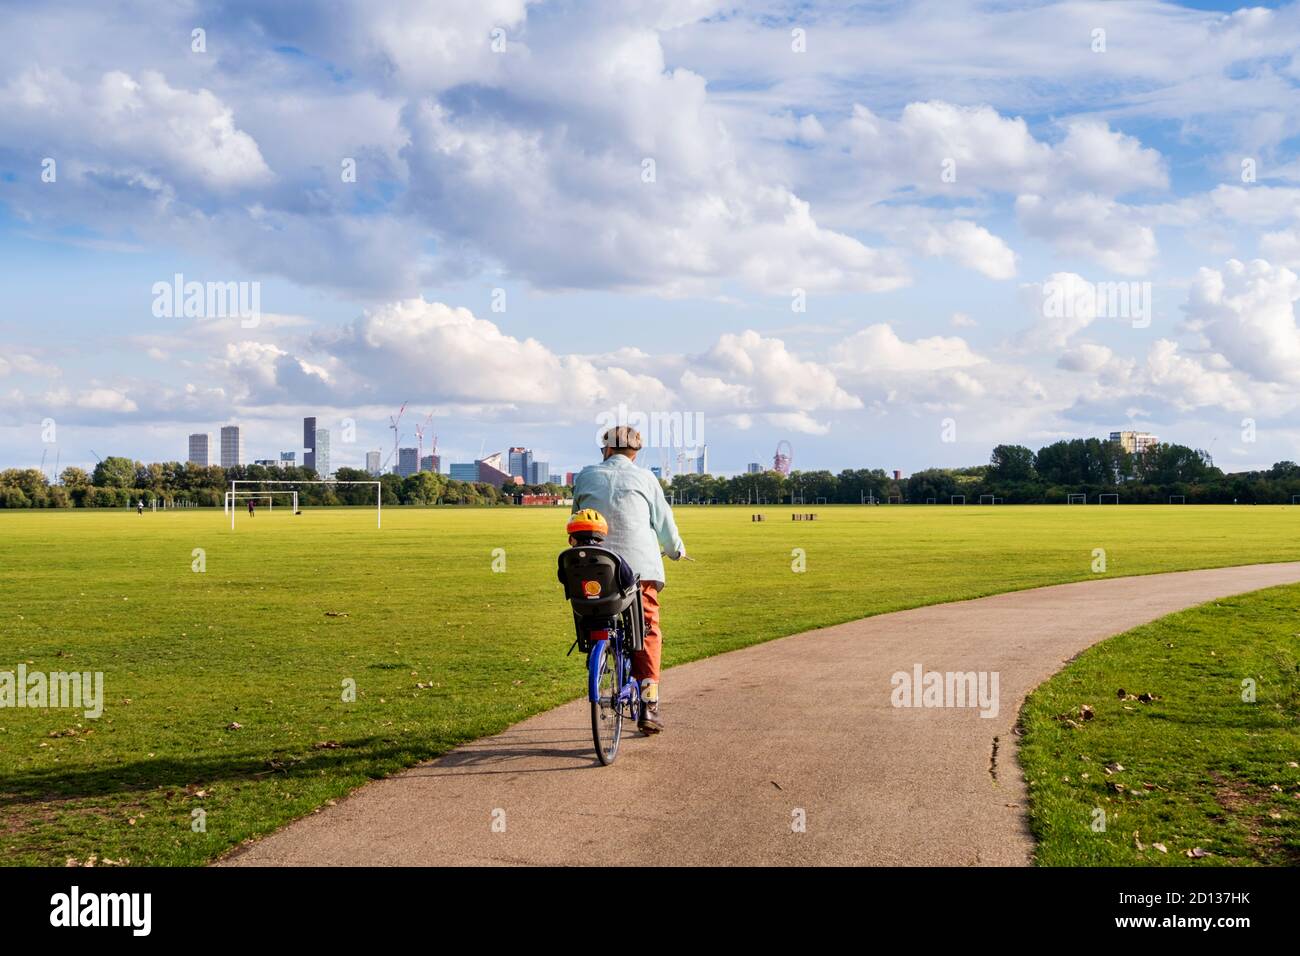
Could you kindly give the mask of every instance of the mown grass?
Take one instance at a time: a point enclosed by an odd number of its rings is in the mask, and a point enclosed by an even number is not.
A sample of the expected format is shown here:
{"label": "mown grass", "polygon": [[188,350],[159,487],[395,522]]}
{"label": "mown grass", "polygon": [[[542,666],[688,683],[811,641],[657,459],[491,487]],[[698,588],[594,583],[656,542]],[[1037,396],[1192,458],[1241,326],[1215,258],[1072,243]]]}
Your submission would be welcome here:
{"label": "mown grass", "polygon": [[[1035,858],[1040,865],[1300,865],[1300,590],[1294,584],[1219,600],[1161,619],[1095,645],[1031,695],[1022,711],[1021,763],[1030,788],[1032,828],[1039,842]],[[1095,717],[1080,720],[1081,706],[1090,705]]]}
{"label": "mown grass", "polygon": [[[354,787],[582,694],[581,663],[566,656],[572,623],[554,579],[554,556],[563,544],[563,514],[556,509],[386,509],[382,532],[364,508],[262,513],[232,534],[218,511],[0,513],[0,669],[104,671],[107,705],[97,721],[66,710],[0,710],[0,860],[53,865],[91,858],[142,864],[197,864],[345,794]],[[815,522],[790,522],[788,508],[679,508],[679,522],[696,563],[672,565],[664,598],[665,662],[673,664],[869,614],[1094,576],[1091,551],[1105,547],[1111,576],[1300,558],[1300,509],[1283,507],[843,507],[799,508],[821,514]],[[807,573],[791,573],[793,548],[806,551]],[[505,548],[506,572],[492,572],[494,548]],[[206,572],[191,571],[195,547],[206,551]],[[341,700],[344,680],[356,681],[356,702]],[[206,831],[193,831],[195,810],[206,813]]]}

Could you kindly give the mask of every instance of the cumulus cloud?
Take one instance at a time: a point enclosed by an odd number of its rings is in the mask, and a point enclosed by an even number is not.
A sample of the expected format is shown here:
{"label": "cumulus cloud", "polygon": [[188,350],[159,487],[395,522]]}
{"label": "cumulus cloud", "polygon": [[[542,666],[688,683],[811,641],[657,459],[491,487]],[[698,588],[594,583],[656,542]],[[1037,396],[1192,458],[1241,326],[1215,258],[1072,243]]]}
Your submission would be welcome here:
{"label": "cumulus cloud", "polygon": [[1129,276],[1144,275],[1152,268],[1158,252],[1154,231],[1142,221],[1138,210],[1096,194],[1082,193],[1053,199],[1031,194],[1019,196],[1015,205],[1018,219],[1027,233],[1047,240],[1062,254],[1081,256],[1117,274]]}
{"label": "cumulus cloud", "polygon": [[[271,175],[253,138],[236,127],[232,110],[207,89],[189,90],[172,87],[160,73],[146,69],[136,77],[119,70],[106,72],[94,83],[78,84],[59,71],[34,68],[9,81],[0,91],[0,133],[19,140],[37,134],[65,160],[65,174],[93,175],[98,172],[133,173],[166,180],[194,181],[209,187],[222,188],[266,182]],[[61,130],[53,144],[48,141],[49,132]]]}
{"label": "cumulus cloud", "polygon": [[1222,270],[1203,268],[1198,271],[1189,291],[1186,309],[1189,327],[1200,334],[1237,369],[1259,382],[1300,383],[1300,328],[1297,324],[1295,303],[1300,297],[1300,278],[1289,269],[1260,259],[1246,263],[1230,259]]}

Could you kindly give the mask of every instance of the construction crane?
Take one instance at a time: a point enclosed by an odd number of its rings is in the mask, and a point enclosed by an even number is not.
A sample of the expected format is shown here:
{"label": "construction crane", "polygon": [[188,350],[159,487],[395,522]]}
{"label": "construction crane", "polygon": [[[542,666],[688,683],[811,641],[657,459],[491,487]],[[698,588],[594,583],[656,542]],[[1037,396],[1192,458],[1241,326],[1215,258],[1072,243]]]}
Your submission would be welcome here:
{"label": "construction crane", "polygon": [[394,438],[393,448],[380,470],[384,470],[397,454],[400,440],[399,424],[408,402],[403,402],[396,416],[390,416],[390,428],[393,430]]}
{"label": "construction crane", "polygon": [[423,442],[425,430],[431,422],[433,417],[433,412],[431,411],[423,422],[415,427],[415,431],[417,438],[417,471],[422,468],[422,462],[424,458],[423,451]]}

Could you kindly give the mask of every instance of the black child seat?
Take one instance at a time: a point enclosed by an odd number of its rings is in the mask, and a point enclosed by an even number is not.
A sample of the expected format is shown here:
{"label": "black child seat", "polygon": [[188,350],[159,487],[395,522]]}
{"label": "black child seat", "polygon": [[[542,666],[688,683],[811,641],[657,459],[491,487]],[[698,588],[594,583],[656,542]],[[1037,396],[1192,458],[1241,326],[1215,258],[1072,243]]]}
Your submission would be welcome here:
{"label": "black child seat", "polygon": [[579,647],[584,652],[590,649],[592,632],[611,630],[621,619],[631,650],[642,650],[644,640],[644,621],[638,577],[618,554],[606,548],[584,545],[567,549],[558,555],[557,576],[573,609]]}

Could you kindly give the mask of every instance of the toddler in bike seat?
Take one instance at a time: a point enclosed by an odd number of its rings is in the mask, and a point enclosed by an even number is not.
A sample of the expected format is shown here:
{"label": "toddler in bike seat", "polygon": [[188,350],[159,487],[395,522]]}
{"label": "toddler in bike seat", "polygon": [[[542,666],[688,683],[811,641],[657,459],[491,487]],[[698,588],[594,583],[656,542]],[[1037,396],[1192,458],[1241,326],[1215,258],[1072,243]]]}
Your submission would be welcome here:
{"label": "toddler in bike seat", "polygon": [[[566,528],[569,536],[570,547],[603,547],[603,543],[608,533],[608,525],[603,515],[593,509],[586,509],[573,515]],[[636,577],[627,561],[620,555],[610,552],[616,558],[618,567],[617,578],[617,587],[621,590],[626,590],[636,581]]]}

